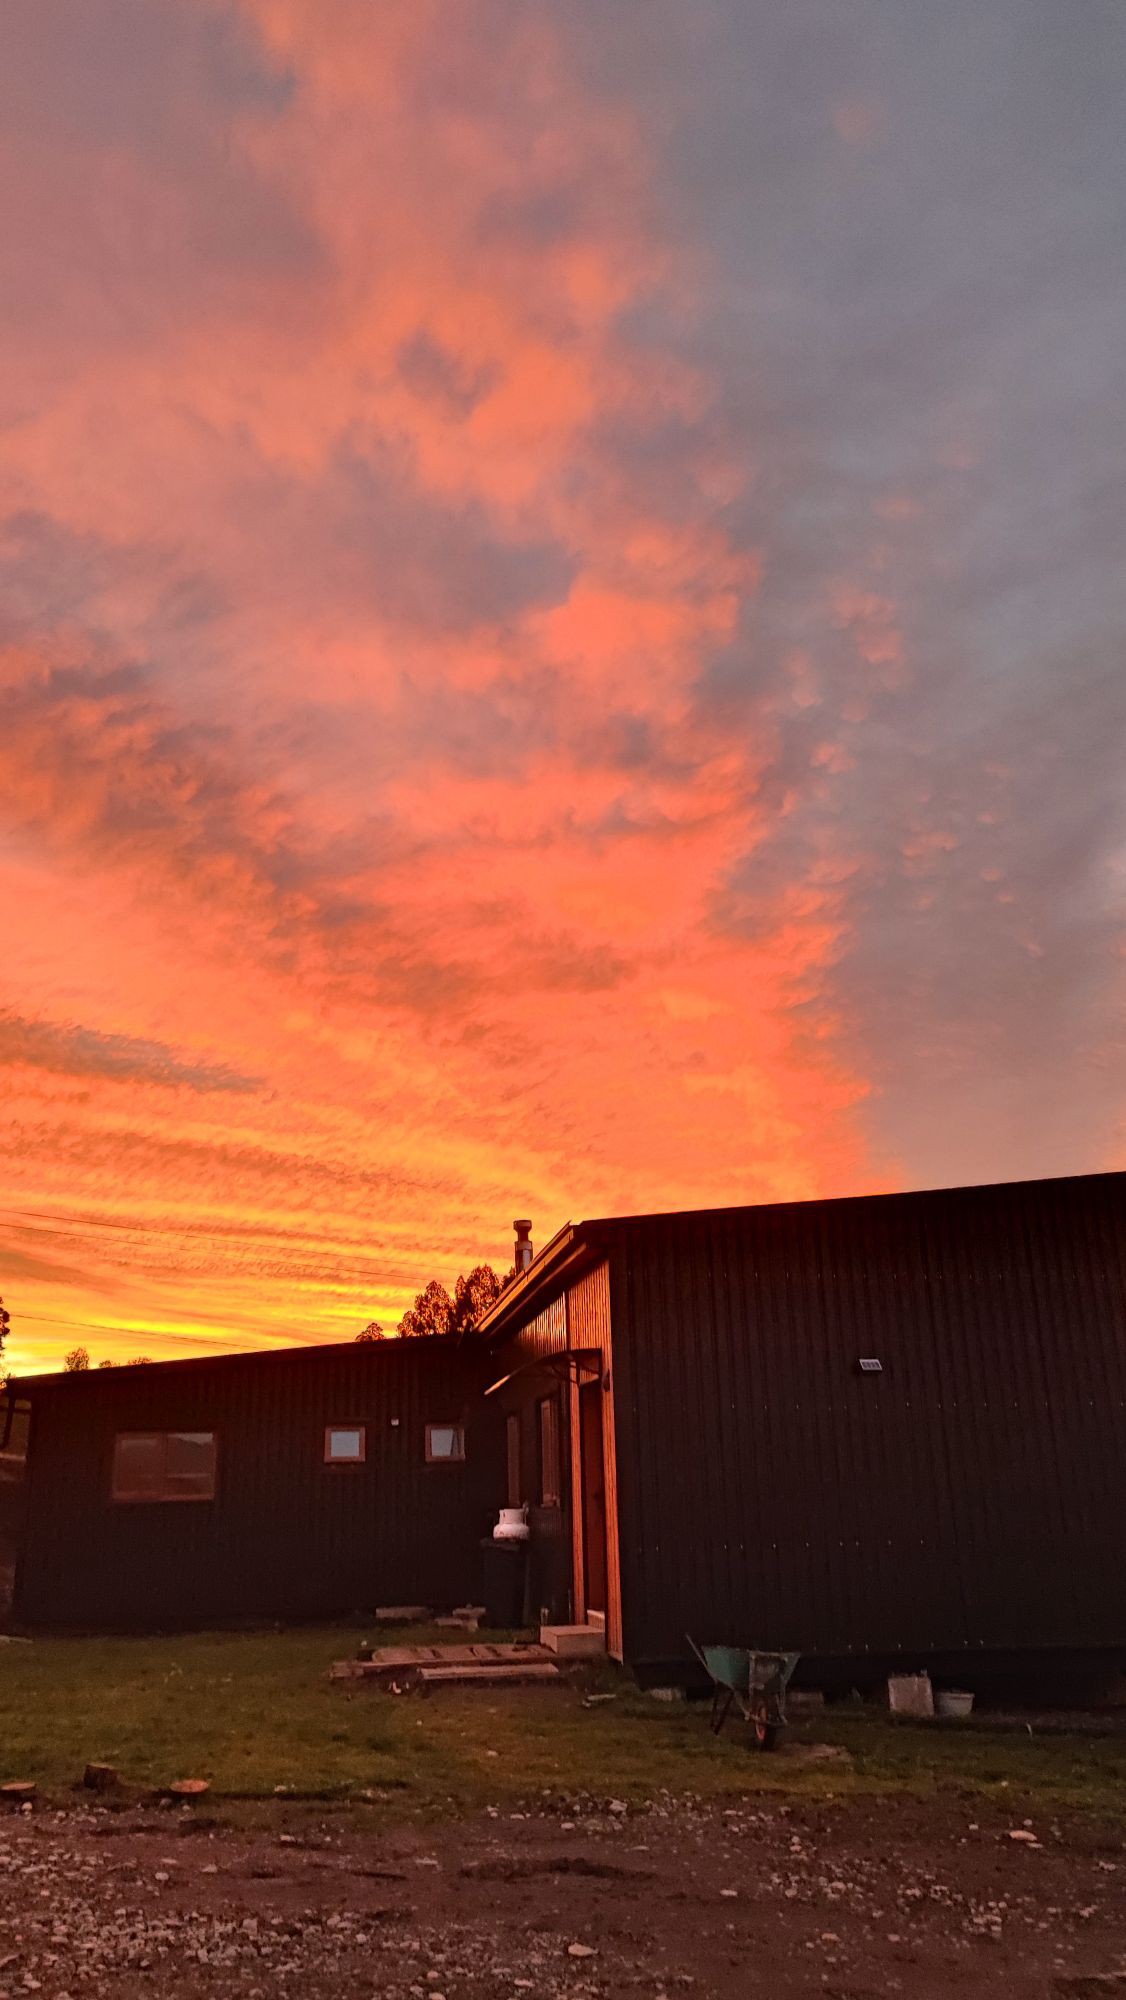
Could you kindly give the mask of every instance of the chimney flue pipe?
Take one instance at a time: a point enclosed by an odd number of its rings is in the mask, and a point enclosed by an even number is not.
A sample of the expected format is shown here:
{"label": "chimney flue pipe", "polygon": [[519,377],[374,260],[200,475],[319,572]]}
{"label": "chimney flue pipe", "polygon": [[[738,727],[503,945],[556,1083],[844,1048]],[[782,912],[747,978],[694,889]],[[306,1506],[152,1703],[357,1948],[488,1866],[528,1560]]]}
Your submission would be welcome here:
{"label": "chimney flue pipe", "polygon": [[529,1267],[533,1258],[533,1247],[531,1241],[531,1220],[514,1220],[513,1226],[515,1233],[515,1248],[514,1265],[516,1277],[521,1276]]}

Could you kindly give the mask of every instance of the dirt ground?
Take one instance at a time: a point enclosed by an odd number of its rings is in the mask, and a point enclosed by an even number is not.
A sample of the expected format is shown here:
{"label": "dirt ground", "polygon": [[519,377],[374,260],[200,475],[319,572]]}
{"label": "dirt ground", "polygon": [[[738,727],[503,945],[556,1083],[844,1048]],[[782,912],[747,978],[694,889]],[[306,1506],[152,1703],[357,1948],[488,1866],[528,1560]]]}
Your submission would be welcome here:
{"label": "dirt ground", "polygon": [[802,1806],[749,1801],[729,1809],[668,1802],[638,1812],[612,1800],[578,1813],[488,1814],[434,1825],[367,1823],[356,1813],[304,1817],[280,1805],[270,1828],[238,1829],[191,1810],[38,1810],[0,1820],[0,1997],[153,1996],[385,1995],[388,2000],[505,2000],[640,1994],[666,2000],[805,1995],[854,2000],[875,1996],[989,1995],[991,2000],[1126,1992],[1126,1846],[1121,1829],[1058,1815],[1032,1824],[987,1814],[979,1803],[888,1798]]}

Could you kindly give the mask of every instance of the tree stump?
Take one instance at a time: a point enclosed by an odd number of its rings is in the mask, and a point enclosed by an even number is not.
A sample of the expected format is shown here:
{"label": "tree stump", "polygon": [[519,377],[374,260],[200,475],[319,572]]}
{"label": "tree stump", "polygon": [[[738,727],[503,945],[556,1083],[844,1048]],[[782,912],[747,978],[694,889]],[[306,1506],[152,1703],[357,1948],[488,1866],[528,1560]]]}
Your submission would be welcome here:
{"label": "tree stump", "polygon": [[119,1788],[121,1781],[119,1775],[114,1767],[103,1763],[89,1763],[85,1769],[82,1782],[85,1788],[99,1792],[109,1792]]}

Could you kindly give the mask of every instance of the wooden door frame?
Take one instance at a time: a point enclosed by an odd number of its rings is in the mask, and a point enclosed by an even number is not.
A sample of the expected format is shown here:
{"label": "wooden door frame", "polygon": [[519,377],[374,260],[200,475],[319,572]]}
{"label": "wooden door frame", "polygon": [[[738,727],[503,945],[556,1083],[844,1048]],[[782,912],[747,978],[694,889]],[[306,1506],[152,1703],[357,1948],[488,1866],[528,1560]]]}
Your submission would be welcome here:
{"label": "wooden door frame", "polygon": [[[606,1548],[606,1641],[609,1654],[620,1661],[623,1656],[617,1494],[617,1476],[613,1386],[609,1357],[604,1347],[590,1350],[592,1366],[597,1356],[600,1377]],[[568,1388],[568,1409],[570,1448],[570,1497],[571,1501],[573,1614],[576,1624],[586,1623],[584,1532],[584,1492],[579,1370],[571,1371]]]}

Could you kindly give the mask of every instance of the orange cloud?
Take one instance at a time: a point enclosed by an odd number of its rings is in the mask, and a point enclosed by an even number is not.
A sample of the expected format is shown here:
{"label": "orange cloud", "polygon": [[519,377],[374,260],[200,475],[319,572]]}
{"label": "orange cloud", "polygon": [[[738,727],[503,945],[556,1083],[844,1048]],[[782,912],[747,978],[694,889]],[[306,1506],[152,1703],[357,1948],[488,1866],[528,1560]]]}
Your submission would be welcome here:
{"label": "orange cloud", "polygon": [[[696,701],[708,664],[733,642],[760,582],[762,556],[724,514],[749,475],[703,435],[716,384],[672,342],[643,338],[633,323],[692,284],[655,217],[648,138],[619,96],[598,94],[545,19],[487,41],[488,8],[328,0],[263,0],[242,10],[247,44],[221,89],[188,69],[202,100],[154,168],[148,132],[68,132],[38,185],[67,271],[66,320],[96,301],[82,342],[57,323],[54,376],[28,342],[12,377],[26,394],[6,458],[6,509],[28,595],[0,664],[0,789],[11,834],[0,878],[9,1010],[0,1017],[0,1061],[10,1129],[3,1214],[17,1367],[48,1363],[80,1337],[97,1358],[349,1335],[373,1315],[391,1324],[426,1277],[506,1252],[509,1215],[527,1209],[545,1230],[568,1215],[815,1193],[871,1175],[853,1114],[866,1086],[802,1012],[840,946],[829,890],[782,900],[752,937],[716,920],[732,869],[762,838],[767,727],[735,734]],[[841,586],[834,617],[887,685],[902,671],[903,647],[890,600]],[[795,653],[795,700],[816,703],[817,672]],[[826,738],[812,760],[827,774],[847,769],[846,752]]]}

